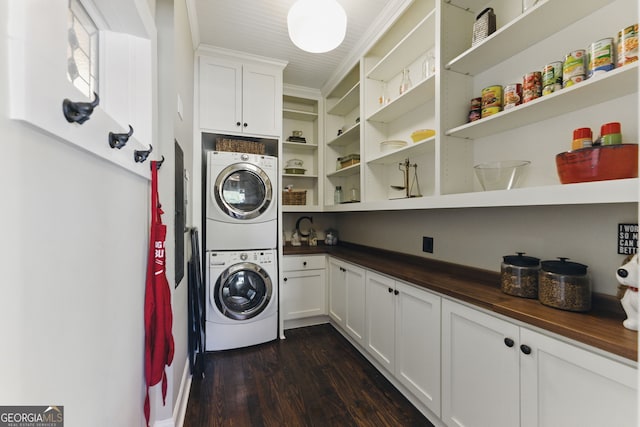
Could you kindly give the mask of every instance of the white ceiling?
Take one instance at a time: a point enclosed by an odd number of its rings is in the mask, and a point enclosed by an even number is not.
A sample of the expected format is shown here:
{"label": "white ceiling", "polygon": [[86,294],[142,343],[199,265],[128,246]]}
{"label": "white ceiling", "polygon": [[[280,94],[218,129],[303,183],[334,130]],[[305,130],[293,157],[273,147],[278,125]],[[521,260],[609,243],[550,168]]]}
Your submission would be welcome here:
{"label": "white ceiling", "polygon": [[194,39],[195,43],[221,47],[262,56],[289,61],[284,71],[284,83],[294,85],[320,89],[338,69],[351,59],[369,35],[370,29],[378,26],[398,9],[404,0],[338,0],[348,15],[347,33],[344,42],[337,48],[330,52],[319,54],[313,54],[302,51],[289,40],[286,21],[288,10],[295,0],[189,0],[191,24],[195,32]]}

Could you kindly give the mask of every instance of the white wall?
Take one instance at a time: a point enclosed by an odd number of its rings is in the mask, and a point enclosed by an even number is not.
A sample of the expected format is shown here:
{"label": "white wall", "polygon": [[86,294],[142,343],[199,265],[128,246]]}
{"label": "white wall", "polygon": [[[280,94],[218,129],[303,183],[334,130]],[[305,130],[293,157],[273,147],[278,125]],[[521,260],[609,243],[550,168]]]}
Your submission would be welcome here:
{"label": "white wall", "polygon": [[[617,254],[617,223],[638,223],[638,206],[633,204],[605,205],[489,208],[357,213],[343,214],[336,217],[340,239],[347,241],[391,250],[500,272],[502,256],[523,252],[544,260],[566,257],[589,266],[595,292],[615,295],[617,286],[615,272],[625,256]],[[434,254],[422,252],[422,236],[434,237]]]}
{"label": "white wall", "polygon": [[8,118],[7,33],[7,2],[0,2],[0,132],[2,136],[0,160],[0,180],[2,236],[0,240],[0,338],[2,342],[0,361],[0,402],[4,404],[65,405],[65,426],[141,426],[144,422],[142,407],[144,396],[143,351],[144,338],[143,309],[149,221],[149,182],[95,156]]}
{"label": "white wall", "polygon": [[[185,0],[157,0],[156,5],[156,24],[158,28],[159,133],[163,148],[162,153],[165,157],[165,163],[162,168],[161,184],[165,190],[162,200],[166,214],[164,220],[168,227],[167,243],[168,263],[167,275],[172,285],[173,331],[175,347],[174,359],[169,376],[171,385],[166,407],[157,407],[156,419],[176,418],[182,404],[180,400],[189,397],[180,395],[184,371],[188,356],[187,313],[188,277],[186,262],[190,254],[190,241],[188,232],[178,237],[185,240],[184,276],[178,287],[174,289],[175,266],[173,262],[175,250],[174,215],[175,192],[174,175],[175,171],[174,164],[175,158],[174,139],[178,141],[184,153],[185,168],[192,177],[191,163],[193,148],[193,60],[194,56],[186,9]],[[178,117],[178,95],[183,105],[182,118]]]}

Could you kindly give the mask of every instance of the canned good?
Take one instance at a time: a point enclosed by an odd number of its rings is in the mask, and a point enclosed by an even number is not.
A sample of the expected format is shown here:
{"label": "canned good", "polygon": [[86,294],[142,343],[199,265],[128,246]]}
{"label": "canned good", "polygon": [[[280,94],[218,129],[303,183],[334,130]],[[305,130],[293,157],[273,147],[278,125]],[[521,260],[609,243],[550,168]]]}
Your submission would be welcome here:
{"label": "canned good", "polygon": [[556,84],[562,84],[563,67],[563,63],[560,61],[556,61],[545,65],[542,71],[542,81],[543,87],[550,86]]}
{"label": "canned good", "polygon": [[536,72],[531,72],[524,75],[522,87],[523,99],[522,103],[526,103],[538,98],[542,95],[542,73],[538,71],[534,71]]}
{"label": "canned good", "polygon": [[472,122],[478,120],[482,117],[481,114],[481,109],[474,109],[469,111],[468,122]]}
{"label": "canned good", "polygon": [[605,38],[591,44],[588,51],[588,77],[606,72],[615,69],[613,53],[613,38]]}
{"label": "canned good", "polygon": [[586,51],[583,49],[573,51],[566,55],[563,64],[563,87],[571,86],[567,83],[575,77],[582,77],[583,81],[586,74]]}
{"label": "canned good", "polygon": [[473,98],[471,101],[471,105],[470,109],[472,110],[481,109],[482,107],[482,98],[480,97],[476,97],[478,98]]}
{"label": "canned good", "polygon": [[487,108],[483,108],[481,112],[481,118],[484,118],[498,113],[502,110],[501,109],[500,107],[485,107]]}
{"label": "canned good", "polygon": [[618,32],[617,61],[617,66],[619,67],[634,62],[638,60],[638,24],[629,26]]}
{"label": "canned good", "polygon": [[579,76],[577,76],[569,78],[568,80],[564,80],[563,83],[563,88],[569,87],[577,83],[581,82],[585,80],[585,76],[583,75]]}
{"label": "canned good", "polygon": [[504,91],[504,97],[503,104],[505,110],[509,109],[521,104],[522,100],[522,84],[518,83],[513,83],[505,86]]}
{"label": "canned good", "polygon": [[482,90],[482,108],[498,107],[502,107],[502,86],[498,85],[493,85],[495,86],[490,86]]}
{"label": "canned good", "polygon": [[545,96],[558,91],[562,89],[562,84],[553,84],[551,85],[550,85],[543,87],[542,94],[542,96]]}

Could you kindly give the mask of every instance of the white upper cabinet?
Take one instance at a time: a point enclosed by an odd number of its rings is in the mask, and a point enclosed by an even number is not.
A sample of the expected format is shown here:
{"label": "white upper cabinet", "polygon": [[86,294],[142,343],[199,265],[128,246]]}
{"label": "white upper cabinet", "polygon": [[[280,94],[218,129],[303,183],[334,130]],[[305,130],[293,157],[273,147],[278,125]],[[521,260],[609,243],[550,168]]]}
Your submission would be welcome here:
{"label": "white upper cabinet", "polygon": [[240,57],[225,57],[223,52],[212,49],[201,52],[199,68],[199,107],[199,124],[201,129],[239,134],[274,136],[280,137],[282,126],[282,71],[285,65],[274,61],[262,62]]}

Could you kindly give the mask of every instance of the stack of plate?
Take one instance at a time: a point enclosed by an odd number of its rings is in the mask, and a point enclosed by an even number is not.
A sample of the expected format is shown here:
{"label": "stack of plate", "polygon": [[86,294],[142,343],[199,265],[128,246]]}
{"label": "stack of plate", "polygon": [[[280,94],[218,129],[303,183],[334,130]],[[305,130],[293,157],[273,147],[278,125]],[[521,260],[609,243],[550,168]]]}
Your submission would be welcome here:
{"label": "stack of plate", "polygon": [[397,140],[390,140],[388,141],[384,141],[380,143],[380,149],[382,153],[388,152],[402,148],[406,146],[407,145],[407,141]]}
{"label": "stack of plate", "polygon": [[285,174],[291,174],[304,175],[306,171],[306,169],[302,168],[303,164],[303,161],[299,159],[291,159],[286,162],[286,164],[284,170]]}

